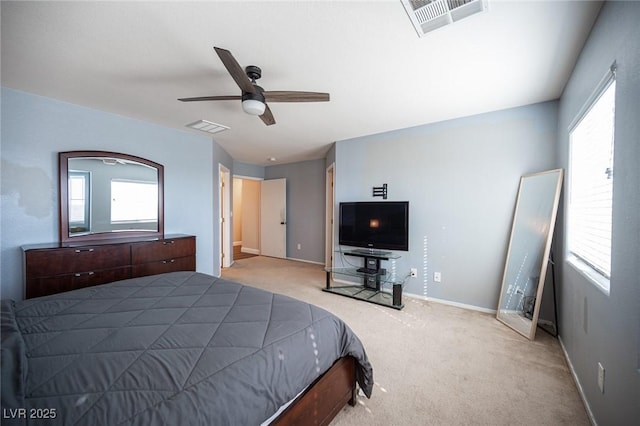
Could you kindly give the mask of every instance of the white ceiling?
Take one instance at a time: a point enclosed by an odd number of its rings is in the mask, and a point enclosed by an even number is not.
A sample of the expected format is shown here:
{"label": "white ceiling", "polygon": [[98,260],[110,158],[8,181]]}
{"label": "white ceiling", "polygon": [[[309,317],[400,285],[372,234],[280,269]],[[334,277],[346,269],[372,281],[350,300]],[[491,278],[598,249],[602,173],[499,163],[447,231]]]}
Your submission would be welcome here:
{"label": "white ceiling", "polygon": [[[399,0],[373,1],[316,1],[144,2],[2,2],[2,86],[33,93],[190,132],[184,126],[201,118],[231,127],[213,137],[235,160],[264,166],[272,156],[282,163],[321,158],[335,141],[559,98],[602,3],[591,1],[489,1],[489,10],[419,38]],[[239,101],[184,103],[175,100],[181,97],[239,94],[238,88],[213,50],[213,45],[230,50],[241,65],[259,65],[264,72],[259,83],[266,90],[296,90],[330,92],[330,103],[270,103],[277,124],[268,127],[257,117],[244,114]]]}

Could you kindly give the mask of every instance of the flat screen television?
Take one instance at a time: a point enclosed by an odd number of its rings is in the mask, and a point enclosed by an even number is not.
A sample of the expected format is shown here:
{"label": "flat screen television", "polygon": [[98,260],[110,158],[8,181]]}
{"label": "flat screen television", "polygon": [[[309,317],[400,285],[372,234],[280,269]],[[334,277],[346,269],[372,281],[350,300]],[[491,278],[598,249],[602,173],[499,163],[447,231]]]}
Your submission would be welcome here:
{"label": "flat screen television", "polygon": [[396,202],[390,201],[379,201],[377,202],[342,202],[339,206],[339,244],[341,245],[374,249],[408,251],[409,227],[409,201]]}

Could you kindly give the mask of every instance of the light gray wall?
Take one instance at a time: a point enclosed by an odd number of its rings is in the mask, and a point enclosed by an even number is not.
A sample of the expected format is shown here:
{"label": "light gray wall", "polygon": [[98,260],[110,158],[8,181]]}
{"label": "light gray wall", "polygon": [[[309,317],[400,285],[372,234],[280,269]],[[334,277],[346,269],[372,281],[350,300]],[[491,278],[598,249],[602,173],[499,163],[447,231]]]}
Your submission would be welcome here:
{"label": "light gray wall", "polygon": [[[265,179],[287,178],[287,258],[304,260],[313,262],[324,263],[325,219],[325,159],[316,160],[265,167]],[[299,243],[301,248],[297,248]]]}
{"label": "light gray wall", "polygon": [[[640,423],[640,171],[640,2],[606,2],[585,45],[559,103],[558,156],[563,167],[568,168],[569,137],[568,127],[613,62],[617,63],[613,206],[612,251],[610,294],[606,295],[563,261],[558,263],[562,275],[559,294],[560,336],[598,426]],[[605,393],[600,393],[597,384],[597,362],[605,366]],[[565,219],[564,208],[558,224],[562,234]]]}
{"label": "light gray wall", "polygon": [[58,174],[57,153],[61,151],[80,150],[103,150],[127,153],[146,158],[165,165],[165,232],[192,234],[197,236],[197,267],[199,271],[212,274],[219,269],[218,238],[213,236],[218,210],[217,181],[217,164],[222,161],[230,169],[233,163],[231,157],[208,137],[156,125],[2,87],[2,138],[1,147],[2,169],[0,222],[2,265],[0,286],[3,298],[21,299],[22,295],[22,245],[58,241]]}
{"label": "light gray wall", "polygon": [[[409,252],[396,252],[403,256],[395,262],[397,277],[407,276],[411,267],[418,268],[418,277],[407,279],[404,292],[494,311],[497,305],[520,175],[554,168],[557,106],[556,101],[538,104],[349,140],[336,142],[336,217],[338,202],[374,200],[371,187],[388,184],[389,200],[410,201]],[[432,281],[434,271],[442,272],[442,283]],[[338,255],[335,266],[340,266]],[[337,226],[335,240],[337,245]]]}
{"label": "light gray wall", "polygon": [[331,145],[331,147],[327,153],[325,159],[325,165],[327,169],[330,166],[334,163],[335,163],[336,152],[335,143]]}

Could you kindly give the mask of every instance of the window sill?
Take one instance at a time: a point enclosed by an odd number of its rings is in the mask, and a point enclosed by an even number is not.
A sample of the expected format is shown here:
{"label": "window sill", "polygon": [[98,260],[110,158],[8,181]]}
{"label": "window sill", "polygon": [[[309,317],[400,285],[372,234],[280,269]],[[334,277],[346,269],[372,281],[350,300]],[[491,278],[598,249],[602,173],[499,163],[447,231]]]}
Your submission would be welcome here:
{"label": "window sill", "polygon": [[610,280],[602,275],[596,271],[590,266],[575,256],[569,255],[566,261],[572,267],[596,287],[606,295],[609,296],[610,292]]}

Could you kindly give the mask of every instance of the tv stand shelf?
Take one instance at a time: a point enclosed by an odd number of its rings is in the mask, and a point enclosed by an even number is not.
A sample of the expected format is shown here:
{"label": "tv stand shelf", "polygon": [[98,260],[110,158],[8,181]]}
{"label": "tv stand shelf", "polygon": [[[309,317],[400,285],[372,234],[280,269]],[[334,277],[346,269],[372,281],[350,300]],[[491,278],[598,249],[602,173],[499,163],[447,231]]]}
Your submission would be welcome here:
{"label": "tv stand shelf", "polygon": [[[394,260],[402,257],[393,253],[361,249],[354,250],[340,251],[342,255],[364,258],[364,267],[349,267],[325,268],[326,274],[326,286],[323,291],[341,295],[400,310],[404,307],[402,300],[402,288],[405,279],[397,280],[381,266],[381,261]],[[342,285],[336,286],[332,284],[332,275],[359,278],[363,284]],[[392,292],[383,290],[385,286],[391,286]]]}

